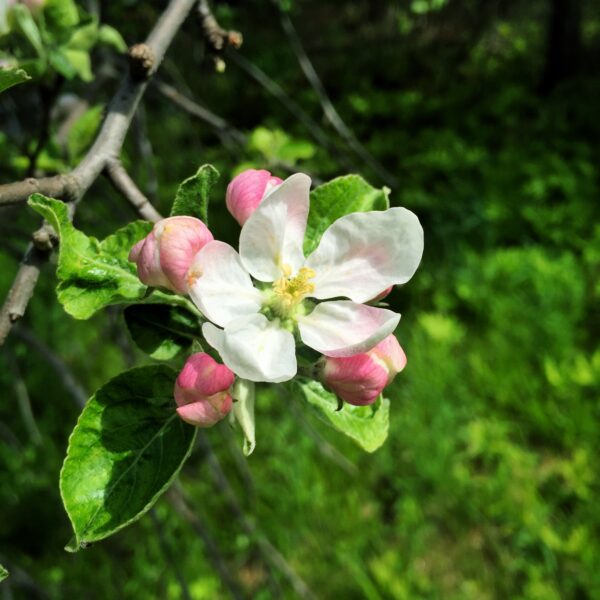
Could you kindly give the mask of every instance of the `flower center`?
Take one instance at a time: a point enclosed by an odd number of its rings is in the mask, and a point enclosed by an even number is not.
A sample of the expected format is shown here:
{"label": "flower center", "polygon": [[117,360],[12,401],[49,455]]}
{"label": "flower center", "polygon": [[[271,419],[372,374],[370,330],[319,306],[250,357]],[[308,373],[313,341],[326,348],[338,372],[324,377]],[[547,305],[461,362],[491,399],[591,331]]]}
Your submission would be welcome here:
{"label": "flower center", "polygon": [[283,265],[284,276],[280,278],[273,283],[273,290],[278,299],[281,309],[287,312],[291,308],[300,303],[305,296],[313,292],[315,288],[314,284],[308,281],[315,277],[315,271],[307,267],[303,267],[299,269],[298,274],[294,277],[290,277],[291,273],[291,268],[287,265]]}

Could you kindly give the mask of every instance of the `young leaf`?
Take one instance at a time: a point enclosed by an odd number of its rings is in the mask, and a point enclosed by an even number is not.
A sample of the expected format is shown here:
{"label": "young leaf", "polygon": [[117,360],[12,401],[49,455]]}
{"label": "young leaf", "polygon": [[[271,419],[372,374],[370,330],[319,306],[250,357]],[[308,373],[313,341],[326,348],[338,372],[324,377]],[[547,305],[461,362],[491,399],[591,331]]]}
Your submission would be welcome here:
{"label": "young leaf", "polygon": [[46,0],[44,7],[44,16],[49,28],[58,30],[69,29],[75,26],[79,23],[79,15],[75,0]]}
{"label": "young leaf", "polygon": [[87,319],[100,309],[111,304],[140,300],[145,294],[147,289],[137,277],[135,266],[127,258],[131,247],[151,230],[153,224],[141,221],[132,222],[101,242],[76,229],[69,219],[66,206],[63,202],[45,197],[40,194],[33,194],[28,201],[29,205],[40,214],[54,227],[60,238],[60,246],[57,273],[59,281],[57,292],[58,298],[67,313],[78,319]]}
{"label": "young leaf", "polygon": [[195,338],[200,335],[199,322],[197,317],[183,308],[174,306],[155,304],[144,305],[136,304],[126,308],[124,312],[125,321],[131,336],[137,346],[156,360],[170,360],[182,351],[189,349]]}
{"label": "young leaf", "polygon": [[109,46],[111,46],[117,51],[121,53],[127,51],[127,45],[119,32],[114,28],[108,25],[102,25],[99,30],[98,35],[98,41]]}
{"label": "young leaf", "polygon": [[373,452],[383,445],[388,435],[389,423],[389,400],[381,397],[371,406],[355,406],[345,403],[342,409],[338,411],[338,400],[335,395],[325,390],[319,382],[306,380],[294,384],[301,392],[307,402],[315,411],[318,417],[329,425],[353,439],[367,452]]}
{"label": "young leaf", "polygon": [[17,68],[10,68],[0,67],[0,93],[11,87],[31,79],[31,78],[23,69]]}
{"label": "young leaf", "polygon": [[12,8],[11,13],[21,31],[35,50],[39,57],[44,57],[45,53],[44,44],[43,44],[40,31],[30,11],[25,5],[19,4],[15,4]]}
{"label": "young leaf", "polygon": [[219,177],[219,172],[211,165],[207,164],[200,167],[195,175],[183,181],[178,188],[171,212],[171,216],[187,215],[196,217],[200,219],[206,224],[208,224],[208,205],[210,192]]}
{"label": "young leaf", "polygon": [[355,212],[365,212],[375,210],[385,210],[389,207],[388,190],[374,188],[358,175],[349,175],[336,178],[314,189],[310,195],[310,208],[304,245],[305,254],[309,254],[316,248],[323,233],[334,221],[347,214]]}
{"label": "young leaf", "polygon": [[88,401],[70,438],[66,458],[61,472],[60,485],[62,499],[75,533],[75,551],[91,542],[103,539],[138,519],[150,509],[157,499],[171,484],[192,450],[196,429],[183,422],[176,413],[173,392],[176,372],[162,365],[136,368],[122,373],[107,383]]}
{"label": "young leaf", "polygon": [[0,582],[7,578],[9,576],[9,572],[0,564]]}

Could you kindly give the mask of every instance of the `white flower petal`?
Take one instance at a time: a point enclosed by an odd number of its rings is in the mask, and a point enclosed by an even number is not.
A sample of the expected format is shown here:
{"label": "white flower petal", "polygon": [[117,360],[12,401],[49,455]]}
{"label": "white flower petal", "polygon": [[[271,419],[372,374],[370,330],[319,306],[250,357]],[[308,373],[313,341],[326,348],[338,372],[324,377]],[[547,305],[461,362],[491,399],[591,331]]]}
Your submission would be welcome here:
{"label": "white flower petal", "polygon": [[385,211],[377,211],[349,214],[335,221],[324,233],[318,247],[306,260],[306,266],[312,268],[316,274],[312,282],[315,286],[313,297],[320,299],[347,297],[356,302],[367,302],[390,286],[407,282],[418,268],[423,252],[423,230],[415,214],[403,208],[392,208]]}
{"label": "white flower petal", "polygon": [[296,272],[304,263],[303,244],[309,207],[310,179],[306,174],[298,173],[288,178],[268,195],[245,223],[241,231],[239,248],[242,261],[247,270],[258,280],[268,282],[273,281],[282,276],[284,266],[289,266],[292,273]]}
{"label": "white flower petal", "polygon": [[298,318],[298,325],[302,341],[308,346],[327,356],[334,357],[346,357],[368,351],[388,335],[394,331],[400,319],[400,315],[392,311],[356,303],[351,301],[329,301],[319,304],[309,315]]}
{"label": "white flower petal", "polygon": [[261,293],[253,285],[250,277],[245,269],[237,252],[228,244],[218,241],[212,241],[202,248],[196,255],[188,272],[189,288],[190,297],[203,314],[211,321],[222,326],[239,317],[258,313],[261,305]]}
{"label": "white flower petal", "polygon": [[290,332],[281,328],[273,322],[269,322],[263,314],[256,314],[238,319],[228,324],[223,331],[209,323],[205,323],[202,328],[204,336],[208,343],[218,351],[224,363],[239,377],[257,382],[270,382],[277,383],[292,379],[297,371],[294,337]]}

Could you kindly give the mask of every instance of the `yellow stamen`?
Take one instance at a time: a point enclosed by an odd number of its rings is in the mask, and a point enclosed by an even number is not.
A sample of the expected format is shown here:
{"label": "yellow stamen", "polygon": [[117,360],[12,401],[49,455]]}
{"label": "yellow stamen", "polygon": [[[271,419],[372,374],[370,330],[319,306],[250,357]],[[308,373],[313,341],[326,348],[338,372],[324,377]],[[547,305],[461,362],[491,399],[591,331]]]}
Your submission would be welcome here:
{"label": "yellow stamen", "polygon": [[315,277],[315,271],[307,267],[303,267],[299,269],[298,274],[294,277],[290,279],[291,269],[288,265],[283,265],[282,269],[284,276],[280,278],[273,283],[273,289],[279,300],[281,307],[286,310],[297,304],[307,295],[313,292],[315,288],[314,284],[307,281]]}

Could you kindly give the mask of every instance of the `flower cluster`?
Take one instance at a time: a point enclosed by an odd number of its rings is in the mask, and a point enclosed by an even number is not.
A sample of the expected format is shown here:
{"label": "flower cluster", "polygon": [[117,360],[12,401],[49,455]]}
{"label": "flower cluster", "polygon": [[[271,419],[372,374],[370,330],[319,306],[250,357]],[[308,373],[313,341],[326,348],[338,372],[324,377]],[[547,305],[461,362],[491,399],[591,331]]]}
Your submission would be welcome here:
{"label": "flower cluster", "polygon": [[300,172],[283,181],[266,171],[249,170],[237,176],[227,187],[226,207],[242,226],[238,252],[229,244],[216,240],[200,220],[190,217],[171,217],[156,224],[152,232],[132,249],[129,259],[136,262],[140,279],[148,285],[163,287],[180,294],[188,294],[206,319],[201,330],[208,344],[216,351],[225,365],[218,365],[209,355],[200,353],[190,357],[177,382],[175,396],[181,418],[200,426],[210,426],[231,410],[231,387],[235,377],[254,382],[286,382],[298,374],[297,347],[306,346],[323,355],[313,370],[327,387],[349,404],[364,405],[372,403],[407,362],[404,353],[393,334],[401,315],[373,304],[389,293],[393,286],[406,283],[417,269],[423,252],[423,231],[415,214],[403,208],[348,214],[338,219],[324,232],[316,249],[306,258],[303,249],[309,209],[310,178]]}

